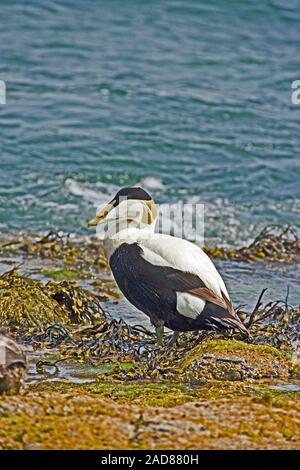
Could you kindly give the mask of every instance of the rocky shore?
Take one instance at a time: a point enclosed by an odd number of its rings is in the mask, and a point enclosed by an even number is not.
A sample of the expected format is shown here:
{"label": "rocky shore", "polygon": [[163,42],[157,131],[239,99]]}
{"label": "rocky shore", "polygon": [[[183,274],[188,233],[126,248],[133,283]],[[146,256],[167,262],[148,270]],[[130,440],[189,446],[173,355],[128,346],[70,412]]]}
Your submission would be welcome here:
{"label": "rocky shore", "polygon": [[[259,448],[300,449],[300,306],[290,305],[288,299],[264,302],[264,291],[258,293],[255,309],[237,308],[239,316],[249,328],[251,338],[245,342],[237,335],[225,337],[214,333],[187,333],[181,335],[177,347],[156,348],[153,332],[141,325],[133,325],[112,317],[107,310],[107,302],[118,302],[120,295],[111,278],[101,245],[96,239],[80,240],[60,234],[51,233],[41,238],[22,235],[0,239],[0,261],[3,273],[0,277],[0,324],[3,333],[15,339],[25,350],[28,361],[27,379],[19,394],[9,389],[0,397],[0,449],[254,449]],[[230,251],[224,248],[205,248],[210,256],[229,260],[269,263],[299,263],[300,244],[294,230],[288,227],[268,227],[250,246]]]}

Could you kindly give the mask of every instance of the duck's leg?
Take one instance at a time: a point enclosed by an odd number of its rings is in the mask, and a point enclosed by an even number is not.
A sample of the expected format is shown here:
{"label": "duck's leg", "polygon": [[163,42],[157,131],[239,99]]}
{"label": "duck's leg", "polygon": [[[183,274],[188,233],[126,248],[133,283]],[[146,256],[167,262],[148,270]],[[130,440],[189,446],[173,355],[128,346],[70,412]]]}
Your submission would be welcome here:
{"label": "duck's leg", "polygon": [[155,328],[157,340],[157,345],[158,347],[162,347],[163,345],[164,325],[164,322],[161,320],[154,324]]}
{"label": "duck's leg", "polygon": [[180,332],[176,331],[174,331],[172,335],[168,341],[168,343],[167,343],[169,347],[175,346],[177,342],[177,340],[179,336]]}

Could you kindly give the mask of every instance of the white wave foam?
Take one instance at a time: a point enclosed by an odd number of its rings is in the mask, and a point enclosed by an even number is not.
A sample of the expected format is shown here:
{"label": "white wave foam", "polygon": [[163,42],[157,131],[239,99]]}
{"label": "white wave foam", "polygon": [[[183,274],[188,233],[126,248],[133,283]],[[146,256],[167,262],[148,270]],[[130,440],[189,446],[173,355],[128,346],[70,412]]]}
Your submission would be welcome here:
{"label": "white wave foam", "polygon": [[91,204],[95,207],[106,203],[109,197],[115,193],[117,187],[113,185],[106,185],[103,183],[98,183],[93,186],[96,186],[97,190],[89,188],[90,187],[71,178],[68,178],[65,182],[66,188],[70,194],[80,197],[85,201]]}
{"label": "white wave foam", "polygon": [[[71,178],[67,178],[65,182],[65,186],[68,192],[73,195],[81,198],[85,201],[92,204],[96,207],[105,203],[121,188],[117,185],[98,182],[94,184],[93,189],[88,185],[77,181]],[[146,177],[136,184],[136,186],[140,186],[147,190],[156,192],[157,191],[162,191],[165,187],[161,180],[157,178],[149,176],[151,177]]]}
{"label": "white wave foam", "polygon": [[[200,226],[198,222],[197,229],[195,233],[195,227],[189,225],[185,226],[184,237],[192,241],[196,241],[201,247],[205,244],[214,245],[220,245],[230,247],[236,247],[249,245],[258,234],[269,224],[276,223],[280,220],[280,216],[283,212],[290,213],[300,213],[299,201],[293,200],[269,204],[269,202],[261,203],[259,209],[252,203],[246,203],[232,204],[228,199],[219,198],[209,201],[203,201],[202,197],[194,196],[180,202],[184,203],[188,203],[187,210],[187,217],[195,213],[195,205],[203,205],[203,217],[200,212]],[[161,204],[159,207],[159,223],[161,227],[161,219],[168,215],[170,209],[174,211],[179,203],[173,204]],[[174,234],[179,233],[181,222],[179,217],[175,217],[172,221],[171,227]],[[300,234],[300,228],[295,231]],[[294,227],[296,222],[291,222]]]}
{"label": "white wave foam", "polygon": [[[300,211],[299,201],[292,200],[283,202],[271,203],[260,203],[259,207],[249,202],[233,204],[226,198],[218,198],[204,202],[201,196],[182,197],[182,193],[178,191],[182,199],[168,203],[159,204],[159,218],[157,226],[160,232],[179,234],[182,228],[181,213],[175,213],[180,203],[192,205],[204,204],[204,218],[200,218],[201,224],[196,234],[194,227],[185,226],[184,235],[186,239],[194,240],[201,245],[205,243],[210,245],[239,246],[249,244],[267,224],[280,222],[280,215],[285,212],[289,214],[293,213],[298,215]],[[91,186],[69,178],[65,181],[65,185],[69,193],[82,199],[83,204],[99,209],[120,189],[117,185],[99,182]],[[136,184],[155,192],[164,194],[164,185],[160,180],[154,177],[146,177]],[[168,224],[162,223],[170,212],[174,215]],[[190,207],[187,211],[189,217],[194,209]],[[82,204],[77,210],[82,210]]]}
{"label": "white wave foam", "polygon": [[161,191],[165,189],[165,186],[161,180],[157,178],[152,176],[149,176],[144,178],[136,185],[140,186],[145,189],[151,191]]}

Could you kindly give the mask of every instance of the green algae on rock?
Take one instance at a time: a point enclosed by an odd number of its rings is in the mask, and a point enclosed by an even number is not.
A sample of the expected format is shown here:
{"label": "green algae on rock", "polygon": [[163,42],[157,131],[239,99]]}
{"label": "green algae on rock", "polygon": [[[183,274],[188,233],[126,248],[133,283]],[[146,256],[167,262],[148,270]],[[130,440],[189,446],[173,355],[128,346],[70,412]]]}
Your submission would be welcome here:
{"label": "green algae on rock", "polygon": [[65,269],[62,269],[58,270],[43,270],[42,273],[43,274],[47,277],[52,279],[56,281],[72,280],[80,278],[80,273],[72,270]]}
{"label": "green algae on rock", "polygon": [[264,378],[286,378],[290,376],[291,361],[283,354],[273,347],[267,346],[249,344],[234,340],[220,340],[215,340],[205,341],[190,351],[182,360],[180,365],[182,370],[181,377],[185,380],[192,382],[203,380],[247,381],[258,380]]}
{"label": "green algae on rock", "polygon": [[231,383],[215,382],[207,386],[196,389],[189,389],[180,385],[145,386],[129,384],[95,384],[79,385],[58,383],[42,384],[32,387],[21,397],[4,397],[0,404],[0,449],[141,449],[300,449],[300,393],[287,394],[271,391],[264,387],[246,387],[235,382]]}

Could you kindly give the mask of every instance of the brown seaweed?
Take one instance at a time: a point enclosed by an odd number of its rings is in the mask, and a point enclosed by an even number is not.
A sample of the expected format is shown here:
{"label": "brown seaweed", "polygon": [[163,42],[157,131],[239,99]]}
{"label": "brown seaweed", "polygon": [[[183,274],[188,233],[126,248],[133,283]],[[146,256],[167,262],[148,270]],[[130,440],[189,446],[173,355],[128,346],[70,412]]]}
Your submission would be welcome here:
{"label": "brown seaweed", "polygon": [[78,286],[75,282],[65,281],[60,283],[50,282],[45,285],[41,282],[19,275],[14,268],[0,276],[0,322],[1,326],[7,326],[13,329],[18,329],[24,331],[34,328],[46,328],[51,325],[58,323],[70,324],[71,323],[80,323],[85,321],[94,322],[105,318],[105,316],[99,300],[94,294]]}
{"label": "brown seaweed", "polygon": [[210,257],[233,261],[268,261],[275,262],[292,261],[299,258],[300,254],[300,241],[295,229],[289,225],[285,226],[272,224],[265,227],[250,245],[236,249],[230,249],[223,247],[205,247],[205,251]]}

